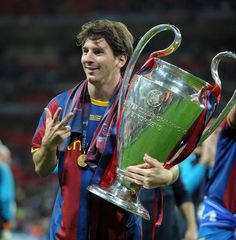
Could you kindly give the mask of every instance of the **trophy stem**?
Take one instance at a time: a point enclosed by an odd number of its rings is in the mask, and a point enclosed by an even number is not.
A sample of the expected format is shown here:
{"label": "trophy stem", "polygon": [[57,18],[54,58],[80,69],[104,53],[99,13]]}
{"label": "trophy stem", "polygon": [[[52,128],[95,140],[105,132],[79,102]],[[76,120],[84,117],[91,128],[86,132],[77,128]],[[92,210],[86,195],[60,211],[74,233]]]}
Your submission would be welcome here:
{"label": "trophy stem", "polygon": [[[99,186],[94,184],[89,186],[87,189],[94,194],[124,209],[125,210],[137,215],[138,215],[147,220],[150,220],[150,216],[148,211],[143,207],[139,200],[137,192],[128,188],[128,187],[124,185],[122,179],[124,178],[118,173],[118,176],[114,184],[107,186]],[[117,172],[122,172],[123,171],[119,171]]]}

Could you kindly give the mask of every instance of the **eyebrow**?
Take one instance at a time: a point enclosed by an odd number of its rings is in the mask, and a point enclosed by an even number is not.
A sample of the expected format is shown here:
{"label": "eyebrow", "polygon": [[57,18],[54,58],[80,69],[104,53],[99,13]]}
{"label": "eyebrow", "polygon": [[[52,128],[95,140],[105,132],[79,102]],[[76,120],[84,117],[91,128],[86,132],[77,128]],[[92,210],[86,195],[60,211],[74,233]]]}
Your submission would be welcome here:
{"label": "eyebrow", "polygon": [[[93,47],[92,48],[93,51],[99,50],[100,51],[104,51],[104,50],[106,47],[95,46]],[[83,49],[81,50],[86,50],[89,48],[85,46],[81,48]]]}

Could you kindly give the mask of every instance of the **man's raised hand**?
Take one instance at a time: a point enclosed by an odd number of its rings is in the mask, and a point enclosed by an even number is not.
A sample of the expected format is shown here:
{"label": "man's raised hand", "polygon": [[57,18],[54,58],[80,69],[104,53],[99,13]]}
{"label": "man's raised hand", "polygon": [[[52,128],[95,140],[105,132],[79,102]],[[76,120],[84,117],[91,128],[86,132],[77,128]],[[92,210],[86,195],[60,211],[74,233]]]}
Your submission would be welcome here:
{"label": "man's raised hand", "polygon": [[60,121],[59,120],[60,115],[62,111],[63,110],[59,107],[53,116],[48,108],[45,108],[45,118],[46,116],[45,123],[45,132],[44,136],[42,140],[42,144],[45,148],[54,149],[60,144],[68,137],[70,136],[71,132],[71,127],[68,125],[66,125],[68,121],[72,118],[73,114],[72,112],[68,114]]}

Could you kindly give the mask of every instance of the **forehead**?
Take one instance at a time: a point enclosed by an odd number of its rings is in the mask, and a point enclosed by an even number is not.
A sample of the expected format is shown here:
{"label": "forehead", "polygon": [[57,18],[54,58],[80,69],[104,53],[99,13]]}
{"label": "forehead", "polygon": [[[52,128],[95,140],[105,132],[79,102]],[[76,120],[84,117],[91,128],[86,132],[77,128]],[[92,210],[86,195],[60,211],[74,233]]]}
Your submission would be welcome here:
{"label": "forehead", "polygon": [[110,48],[109,44],[107,42],[104,38],[96,39],[92,39],[88,38],[85,42],[83,46],[83,48],[86,47],[93,47],[107,49],[105,48]]}

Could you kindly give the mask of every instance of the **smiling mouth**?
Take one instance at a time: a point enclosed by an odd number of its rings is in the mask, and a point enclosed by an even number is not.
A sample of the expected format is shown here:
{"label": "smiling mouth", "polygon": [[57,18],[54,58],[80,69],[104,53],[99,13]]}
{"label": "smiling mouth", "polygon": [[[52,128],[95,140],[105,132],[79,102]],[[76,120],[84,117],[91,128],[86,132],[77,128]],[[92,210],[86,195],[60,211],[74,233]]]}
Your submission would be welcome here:
{"label": "smiling mouth", "polygon": [[89,66],[85,67],[85,69],[87,69],[89,71],[93,71],[98,69],[98,67],[87,67]]}
{"label": "smiling mouth", "polygon": [[98,69],[87,69],[87,72],[93,72]]}

